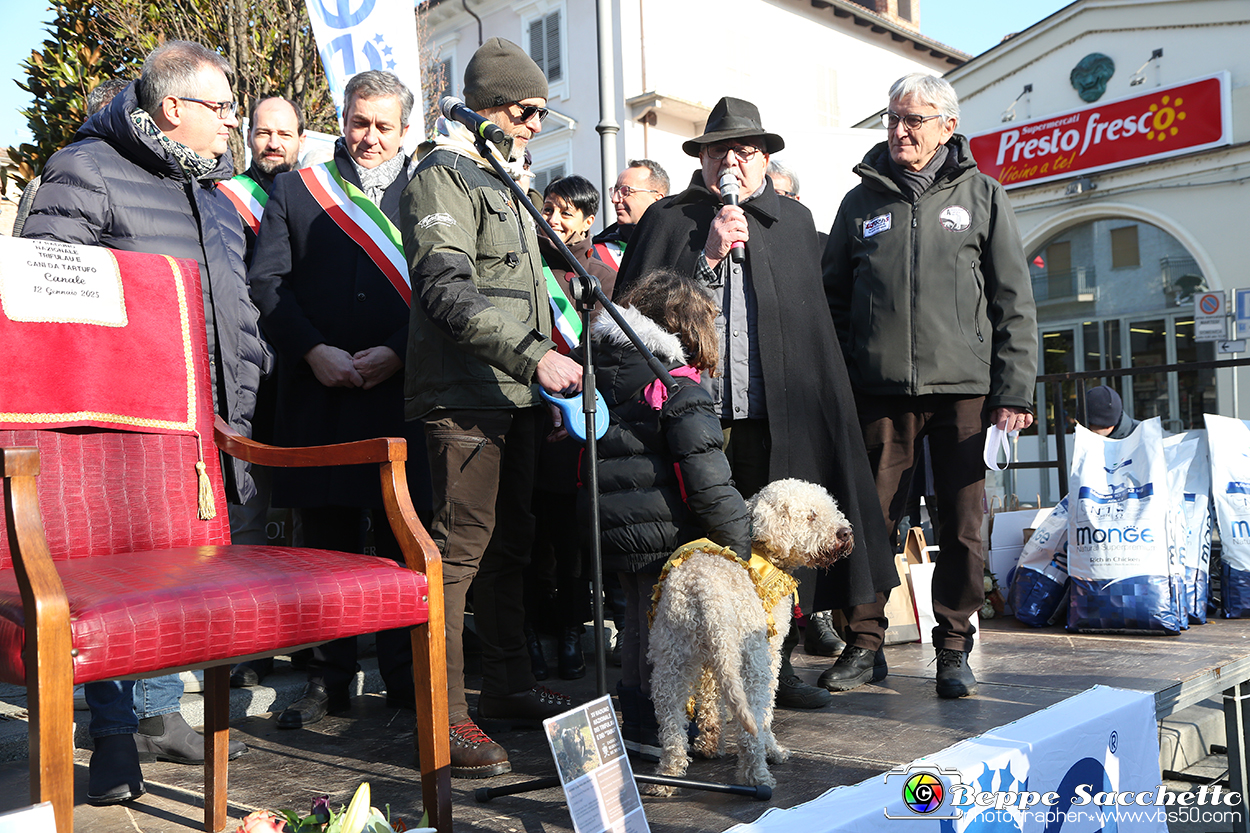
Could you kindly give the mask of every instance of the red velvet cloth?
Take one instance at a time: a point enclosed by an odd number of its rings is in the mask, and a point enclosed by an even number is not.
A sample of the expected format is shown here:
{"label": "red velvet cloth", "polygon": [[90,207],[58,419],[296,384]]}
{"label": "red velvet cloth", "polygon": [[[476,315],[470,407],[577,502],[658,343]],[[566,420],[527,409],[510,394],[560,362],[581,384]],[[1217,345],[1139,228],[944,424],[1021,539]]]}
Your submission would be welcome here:
{"label": "red velvet cloth", "polygon": [[120,269],[126,316],[126,326],[11,320],[0,308],[0,429],[70,426],[89,426],[161,433],[198,433],[212,445],[212,401],[207,380],[207,347],[203,307],[197,263],[161,255],[111,251]]}
{"label": "red velvet cloth", "polygon": [[[79,559],[57,565],[70,601],[75,683],[105,679],[218,660],[424,622],[428,619],[427,577],[383,558],[306,549],[242,546],[202,546]],[[14,572],[0,571],[0,681],[24,684],[24,620]]]}

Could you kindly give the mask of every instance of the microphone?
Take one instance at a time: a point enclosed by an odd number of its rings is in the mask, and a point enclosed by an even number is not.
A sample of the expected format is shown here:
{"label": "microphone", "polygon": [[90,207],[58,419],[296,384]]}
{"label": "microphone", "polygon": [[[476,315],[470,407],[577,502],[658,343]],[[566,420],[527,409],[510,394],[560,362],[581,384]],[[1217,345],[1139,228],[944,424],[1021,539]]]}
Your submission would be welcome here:
{"label": "microphone", "polygon": [[[740,187],[736,175],[731,171],[727,170],[722,176],[719,182],[719,186],[723,204],[737,206],[739,202]],[[744,244],[739,241],[732,244],[730,252],[730,257],[733,263],[743,263],[745,256]]]}
{"label": "microphone", "polygon": [[458,123],[468,128],[475,134],[492,143],[501,144],[506,140],[506,135],[501,127],[487,119],[467,106],[464,101],[453,96],[445,96],[440,100],[439,108],[444,118]]}

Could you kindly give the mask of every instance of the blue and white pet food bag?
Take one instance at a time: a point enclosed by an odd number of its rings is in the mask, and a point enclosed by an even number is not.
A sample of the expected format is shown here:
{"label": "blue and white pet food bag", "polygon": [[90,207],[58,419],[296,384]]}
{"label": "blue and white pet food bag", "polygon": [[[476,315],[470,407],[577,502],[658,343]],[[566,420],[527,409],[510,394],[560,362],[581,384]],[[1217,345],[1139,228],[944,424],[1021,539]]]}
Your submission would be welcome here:
{"label": "blue and white pet food bag", "polygon": [[1178,594],[1181,578],[1179,565],[1171,566],[1168,553],[1168,487],[1160,418],[1142,421],[1129,437],[1117,440],[1104,438],[1078,425],[1069,491],[1071,519],[1068,550],[1072,585],[1067,628],[1072,631],[1165,634],[1178,634],[1182,626]]}
{"label": "blue and white pet food bag", "polygon": [[1250,422],[1206,413],[1205,418],[1210,454],[1212,487],[1211,496],[1220,533],[1222,559],[1221,566],[1221,585],[1224,615],[1229,618],[1250,618]]}
{"label": "blue and white pet food bag", "polygon": [[1170,543],[1178,552],[1184,575],[1184,604],[1190,624],[1205,624],[1209,589],[1209,565],[1211,548],[1210,465],[1205,431],[1195,430],[1163,438],[1168,474],[1172,521]]}
{"label": "blue and white pet food bag", "polygon": [[1064,599],[1069,582],[1068,563],[1069,503],[1066,495],[1050,512],[1029,538],[1010,577],[1009,602],[1016,618],[1023,623],[1039,627],[1046,626]]}

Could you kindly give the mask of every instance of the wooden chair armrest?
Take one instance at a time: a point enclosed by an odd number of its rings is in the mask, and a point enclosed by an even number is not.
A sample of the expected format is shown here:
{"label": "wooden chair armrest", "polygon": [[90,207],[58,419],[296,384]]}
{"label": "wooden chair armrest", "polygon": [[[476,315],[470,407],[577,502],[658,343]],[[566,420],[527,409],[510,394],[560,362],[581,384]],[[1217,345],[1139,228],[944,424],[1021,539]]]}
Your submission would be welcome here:
{"label": "wooden chair armrest", "polygon": [[0,448],[0,475],[4,480],[4,503],[10,555],[15,569],[24,605],[30,610],[59,602],[64,605],[65,623],[68,624],[68,604],[63,587],[50,555],[42,521],[36,486],[36,478],[39,472],[39,451],[33,447]]}
{"label": "wooden chair armrest", "polygon": [[291,448],[271,446],[244,437],[229,426],[217,414],[214,426],[215,444],[228,455],[254,464],[275,467],[301,467],[380,463],[407,460],[406,441],[401,438],[379,438],[332,445]]}

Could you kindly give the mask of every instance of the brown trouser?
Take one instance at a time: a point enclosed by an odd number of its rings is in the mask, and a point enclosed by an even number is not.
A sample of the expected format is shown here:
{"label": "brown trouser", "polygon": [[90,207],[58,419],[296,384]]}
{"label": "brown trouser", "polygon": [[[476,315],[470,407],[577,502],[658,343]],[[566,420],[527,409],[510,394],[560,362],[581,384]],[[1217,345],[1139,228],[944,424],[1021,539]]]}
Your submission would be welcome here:
{"label": "brown trouser", "polygon": [[436,412],[425,424],[434,498],[431,536],[442,553],[446,620],[449,715],[452,725],[468,717],[464,680],[463,627],[467,593],[471,582],[474,590],[474,619],[482,647],[483,693],[503,695],[526,691],[535,684],[524,639],[523,571],[528,564],[534,531],[531,503],[538,436],[538,410],[532,408],[517,410],[468,410]]}
{"label": "brown trouser", "polygon": [[[940,550],[933,576],[932,593],[936,624],[932,634],[933,646],[971,652],[975,628],[970,619],[984,602],[984,554],[981,536],[985,469],[983,454],[986,427],[983,398],[951,395],[901,396],[876,396],[857,394],[856,400],[866,447],[888,531],[893,539],[905,507],[913,474],[922,459],[922,439],[928,435],[938,513],[942,519],[938,543]],[[878,592],[876,602],[847,608],[847,643],[874,651],[881,646],[888,623],[884,612],[887,596]]]}

